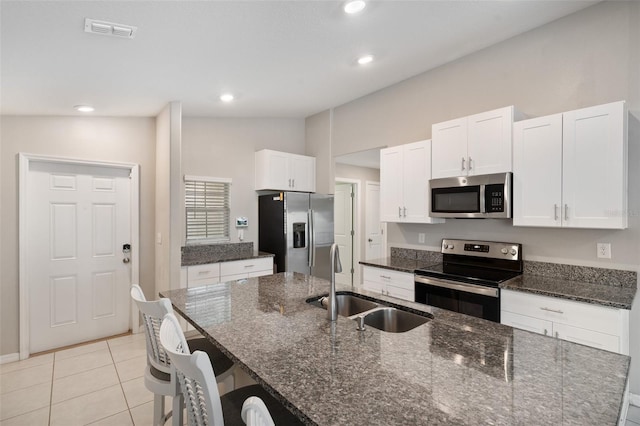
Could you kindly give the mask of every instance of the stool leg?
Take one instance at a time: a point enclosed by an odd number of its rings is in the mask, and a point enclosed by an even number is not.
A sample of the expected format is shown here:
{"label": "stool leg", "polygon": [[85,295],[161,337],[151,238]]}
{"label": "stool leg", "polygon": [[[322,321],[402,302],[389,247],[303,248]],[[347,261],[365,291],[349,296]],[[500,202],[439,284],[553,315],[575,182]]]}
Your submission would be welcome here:
{"label": "stool leg", "polygon": [[161,426],[165,423],[164,405],[165,407],[164,400],[164,395],[154,394],[154,409],[153,424],[156,426]]}
{"label": "stool leg", "polygon": [[172,426],[183,426],[183,417],[184,399],[182,393],[178,393],[177,395],[173,397],[172,416]]}

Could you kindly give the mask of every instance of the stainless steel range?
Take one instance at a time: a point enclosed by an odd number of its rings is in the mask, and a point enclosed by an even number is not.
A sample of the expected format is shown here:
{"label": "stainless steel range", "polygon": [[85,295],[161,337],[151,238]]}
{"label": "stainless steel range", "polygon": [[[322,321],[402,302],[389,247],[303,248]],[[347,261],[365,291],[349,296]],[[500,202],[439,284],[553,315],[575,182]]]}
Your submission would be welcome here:
{"label": "stainless steel range", "polygon": [[500,322],[500,283],[516,277],[522,274],[523,266],[521,244],[513,243],[448,239],[443,239],[442,244],[443,263],[415,271],[415,296],[417,302],[493,321]]}

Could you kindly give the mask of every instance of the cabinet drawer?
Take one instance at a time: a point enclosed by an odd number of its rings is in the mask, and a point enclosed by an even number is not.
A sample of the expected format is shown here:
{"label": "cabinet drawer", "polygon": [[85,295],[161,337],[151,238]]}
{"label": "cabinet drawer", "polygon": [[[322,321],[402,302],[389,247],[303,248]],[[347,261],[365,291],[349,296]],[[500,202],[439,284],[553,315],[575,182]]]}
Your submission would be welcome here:
{"label": "cabinet drawer", "polygon": [[501,290],[501,311],[517,312],[521,314],[562,324],[566,324],[586,329],[614,335],[620,335],[623,324],[624,316],[620,309],[611,308],[584,303],[508,290]]}
{"label": "cabinet drawer", "polygon": [[390,270],[382,268],[370,267],[365,266],[363,269],[363,280],[388,285],[390,284],[397,287],[413,291],[415,285],[414,282],[414,276],[413,274]]}
{"label": "cabinet drawer", "polygon": [[382,283],[378,282],[365,280],[364,282],[363,280],[363,287],[365,290],[377,293],[382,293],[382,290],[384,286]]}
{"label": "cabinet drawer", "polygon": [[387,295],[393,297],[413,302],[415,301],[415,292],[413,288],[409,290],[405,288],[398,287],[394,286],[387,286]]}
{"label": "cabinet drawer", "polygon": [[187,267],[187,281],[190,287],[192,282],[203,280],[209,281],[216,280],[213,282],[218,282],[220,275],[220,267],[218,263],[211,264],[207,264],[192,266]]}
{"label": "cabinet drawer", "polygon": [[563,324],[554,324],[554,336],[564,340],[614,352],[620,352],[620,338],[617,336]]}
{"label": "cabinet drawer", "polygon": [[220,263],[220,275],[222,276],[242,274],[247,274],[258,271],[262,271],[273,270],[273,259],[270,257],[266,257],[262,258],[259,258],[237,261],[224,262]]}
{"label": "cabinet drawer", "polygon": [[501,311],[501,323],[512,327],[546,335],[552,335],[553,331],[553,323],[550,321],[531,317],[507,311]]}

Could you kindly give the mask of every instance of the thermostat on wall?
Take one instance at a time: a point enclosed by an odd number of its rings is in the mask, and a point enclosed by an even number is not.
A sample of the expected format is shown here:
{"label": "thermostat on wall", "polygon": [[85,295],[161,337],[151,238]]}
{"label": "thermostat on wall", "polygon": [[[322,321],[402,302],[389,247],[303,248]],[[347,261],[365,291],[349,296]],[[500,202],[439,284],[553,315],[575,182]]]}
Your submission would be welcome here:
{"label": "thermostat on wall", "polygon": [[247,217],[237,217],[236,220],[236,228],[244,228],[248,227],[248,221]]}

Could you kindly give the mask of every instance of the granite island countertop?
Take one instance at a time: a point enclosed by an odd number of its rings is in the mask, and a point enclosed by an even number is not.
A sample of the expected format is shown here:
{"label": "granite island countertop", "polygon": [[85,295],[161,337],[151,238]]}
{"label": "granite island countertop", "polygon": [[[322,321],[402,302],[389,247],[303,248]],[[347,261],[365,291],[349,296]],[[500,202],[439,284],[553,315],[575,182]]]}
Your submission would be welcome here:
{"label": "granite island countertop", "polygon": [[406,333],[386,333],[370,327],[359,333],[353,320],[340,316],[334,324],[326,319],[326,311],[305,302],[308,298],[328,293],[328,281],[295,273],[280,274],[201,287],[163,292],[172,301],[174,308],[230,356],[258,382],[283,402],[307,424],[331,425],[380,424],[477,425],[549,424],[614,425],[618,420],[629,369],[629,357],[520,330],[457,313],[357,290],[364,296],[395,303],[433,315],[433,320]]}

